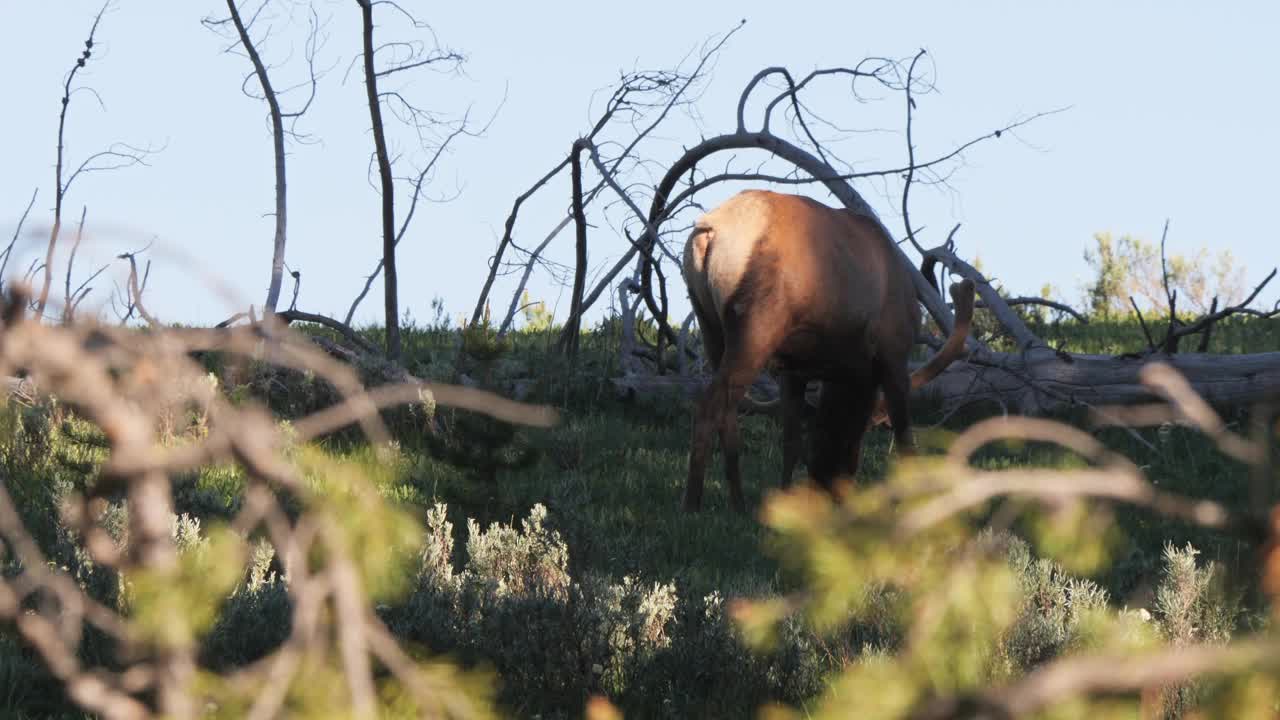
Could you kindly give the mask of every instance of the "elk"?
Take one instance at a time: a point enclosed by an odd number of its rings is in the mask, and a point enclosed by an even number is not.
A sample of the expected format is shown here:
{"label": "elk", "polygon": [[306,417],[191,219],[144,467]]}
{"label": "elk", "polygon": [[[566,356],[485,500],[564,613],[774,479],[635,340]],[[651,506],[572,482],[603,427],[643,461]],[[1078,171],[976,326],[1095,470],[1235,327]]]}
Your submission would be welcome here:
{"label": "elk", "polygon": [[788,486],[801,449],[800,422],[807,381],[823,382],[813,427],[809,471],[817,483],[835,495],[835,478],[857,472],[865,430],[874,422],[890,421],[897,453],[911,454],[908,392],[933,378],[962,353],[973,309],[973,283],[967,280],[951,287],[959,322],[942,349],[912,376],[906,363],[922,318],[908,268],[895,256],[896,248],[877,220],[822,204],[805,196],[746,189],[698,218],[685,246],[682,269],[713,375],[695,410],[684,510],[699,511],[713,431],[718,432],[732,508],[745,512],[739,468],[740,440],[736,412],[746,388],[771,361],[781,377],[780,409],[783,428],[783,488]]}

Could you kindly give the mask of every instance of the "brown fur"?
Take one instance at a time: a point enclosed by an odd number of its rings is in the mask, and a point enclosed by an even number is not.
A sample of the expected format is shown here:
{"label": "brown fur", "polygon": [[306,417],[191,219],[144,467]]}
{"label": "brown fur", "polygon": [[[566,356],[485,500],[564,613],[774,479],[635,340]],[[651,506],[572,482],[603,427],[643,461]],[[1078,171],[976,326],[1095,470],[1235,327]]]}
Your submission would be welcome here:
{"label": "brown fur", "polygon": [[775,362],[782,376],[783,486],[788,485],[800,451],[800,414],[806,381],[824,381],[813,432],[810,472],[821,485],[834,491],[834,478],[856,472],[864,433],[876,414],[890,419],[898,452],[911,453],[907,394],[940,372],[962,349],[972,309],[972,284],[969,288],[969,309],[941,352],[912,378],[906,363],[921,317],[911,280],[877,221],[800,196],[751,189],[738,194],[698,219],[686,245],[683,271],[714,377],[701,399],[695,417],[684,506],[688,510],[700,509],[712,431],[719,434],[732,507],[745,511],[740,479],[737,405],[747,387],[770,360]]}

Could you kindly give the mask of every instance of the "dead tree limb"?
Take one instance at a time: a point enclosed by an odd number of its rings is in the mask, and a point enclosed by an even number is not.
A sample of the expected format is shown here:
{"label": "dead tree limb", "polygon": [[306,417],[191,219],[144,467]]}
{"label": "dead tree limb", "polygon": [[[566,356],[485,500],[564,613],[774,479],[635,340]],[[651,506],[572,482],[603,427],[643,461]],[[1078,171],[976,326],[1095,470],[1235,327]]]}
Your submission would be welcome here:
{"label": "dead tree limb", "polygon": [[[764,129],[758,132],[748,132],[745,117],[746,102],[755,87],[766,75],[785,72],[779,68],[770,68],[761,72],[748,84],[738,100],[738,131],[704,141],[688,151],[672,165],[655,192],[653,211],[649,214],[651,223],[659,218],[671,192],[680,177],[693,171],[699,162],[716,152],[752,148],[765,150],[795,166],[825,186],[849,210],[876,220],[889,237],[893,237],[864,200],[847,182],[838,180],[841,176],[828,162],[769,132],[766,113]],[[912,264],[911,271],[920,300],[943,331],[949,333],[954,321],[937,291]],[[989,138],[997,138],[1041,117],[1061,110],[1054,110],[1017,121],[959,146],[951,152],[930,162],[936,164],[955,158],[973,145]],[[885,70],[877,69],[874,73],[845,68],[826,70],[827,74],[873,79],[886,87],[900,89]],[[1002,303],[995,290],[978,283],[982,296],[1001,320],[1010,319],[1020,325],[1014,313]],[[643,278],[644,296],[651,313],[660,314],[661,309],[652,296],[651,264],[646,260]],[[1022,326],[1020,342],[1026,345],[1035,345],[1035,336]],[[645,249],[657,241],[657,237],[647,234],[642,243]],[[669,336],[675,335],[658,317],[663,333]],[[901,260],[911,264],[899,247],[898,254]],[[978,347],[971,340],[970,347]],[[918,171],[922,165],[913,165]],[[974,271],[968,277],[979,274]]]}
{"label": "dead tree limb", "polygon": [[[145,265],[143,274],[140,283],[136,283],[136,269],[131,261],[131,280],[137,284],[136,290],[131,284],[127,283],[126,288],[122,289],[117,286],[111,298],[111,303],[117,314],[120,326],[124,327],[139,309],[134,297],[141,297],[146,289],[152,264],[149,258]],[[118,260],[139,254],[144,251],[135,251],[118,256]]]}
{"label": "dead tree limb", "polygon": [[1249,308],[1258,295],[1278,273],[1275,268],[1266,276],[1242,302],[1205,315],[1194,322],[1180,326],[1172,331],[1174,340],[1206,330],[1219,321],[1234,314],[1246,314],[1261,319],[1267,319],[1280,316],[1280,303],[1267,312]]}
{"label": "dead tree limb", "polygon": [[[397,232],[394,243],[397,248],[407,231],[414,217],[425,187],[436,168],[438,162],[453,141],[460,136],[479,137],[485,133],[501,108],[501,103],[486,124],[480,130],[472,130],[469,125],[470,109],[466,112],[460,122],[449,132],[435,149],[431,158],[412,180],[412,190],[409,201],[409,206]],[[355,312],[383,270],[384,261],[380,258],[372,272],[368,275],[361,291],[352,302],[343,321],[346,325],[351,325]]]}
{"label": "dead tree limb", "polygon": [[901,207],[906,238],[922,256],[924,251],[915,236],[915,232],[910,223],[909,204],[909,194],[916,171],[915,162],[915,150],[912,136],[913,122],[913,112],[915,108],[915,101],[912,95],[912,83],[917,63],[925,54],[925,50],[921,49],[912,59],[908,69],[903,89],[906,110],[905,123],[905,138],[907,153],[907,165],[908,169],[904,179],[901,203]]}
{"label": "dead tree limb", "polygon": [[337,331],[348,342],[365,353],[376,354],[375,348],[356,333],[349,325],[323,315],[291,309],[275,313],[279,318],[287,324],[295,321],[314,323]]}
{"label": "dead tree limb", "polygon": [[[632,115],[632,127],[650,106],[658,109],[656,117],[634,133],[616,156],[603,164],[607,167],[591,189],[584,194],[583,207],[589,206],[606,187],[605,177],[616,176],[622,172],[624,162],[634,161],[637,147],[657,129],[674,108],[691,101],[689,95],[694,84],[706,77],[709,65],[744,23],[740,23],[720,36],[706,40],[694,66],[688,73],[678,69],[667,71],[640,71],[626,74],[622,77],[600,116],[594,123],[584,139],[595,144],[617,116]],[[472,323],[478,322],[486,304],[507,250],[512,247],[516,220],[520,207],[571,162],[566,156],[515,200],[506,221],[503,235],[491,259],[488,273],[472,313]],[[634,258],[629,249],[627,256],[617,262],[584,298],[581,310],[584,314],[612,284],[617,273]],[[570,211],[547,236],[553,237],[573,220]],[[513,294],[513,303],[518,302],[522,287]],[[531,255],[526,264],[535,262]]]}
{"label": "dead tree limb", "polygon": [[[925,393],[948,405],[960,402],[991,402],[1008,407],[1011,412],[1030,415],[1058,412],[1075,407],[1121,404],[1149,401],[1152,397],[1139,381],[1139,371],[1150,362],[1167,362],[1185,375],[1196,391],[1216,406],[1248,407],[1260,398],[1280,396],[1280,352],[1226,355],[1190,353],[1123,356],[1071,354],[1069,363],[1053,353],[1002,353],[956,362],[924,389]],[[982,384],[973,384],[976,375],[982,375]]]}
{"label": "dead tree limb", "polygon": [[1170,354],[1177,351],[1177,340],[1174,333],[1179,323],[1176,312],[1176,305],[1177,291],[1171,287],[1166,252],[1166,246],[1169,224],[1167,217],[1162,230],[1160,245],[1162,284],[1166,297],[1168,313],[1168,323],[1164,339],[1159,343],[1162,351]]}
{"label": "dead tree limb", "polygon": [[[1046,307],[1070,316],[1081,324],[1088,324],[1088,317],[1079,311],[1064,303],[1033,296],[1015,296],[1006,298],[1004,303],[1012,307],[1023,305],[1032,305]],[[975,308],[983,309],[987,306],[980,302],[975,304]]]}
{"label": "dead tree limb", "polygon": [[[842,175],[820,157],[764,129],[758,132],[747,131],[744,112],[748,97],[763,77],[780,69],[768,69],[757,75],[745,88],[739,99],[738,130],[733,133],[707,139],[687,151],[673,163],[655,190],[653,204],[648,217],[649,227],[655,226],[664,217],[672,191],[680,178],[692,172],[701,161],[718,152],[747,149],[762,149],[786,161],[824,185],[850,211],[876,220],[888,237],[894,237],[857,191],[846,181],[837,180]],[[915,267],[895,242],[895,249],[900,260],[909,265],[918,296],[943,332],[951,332],[953,319],[941,296]],[[662,317],[662,308],[653,295],[652,279],[653,263],[646,258],[642,275],[643,297],[664,336],[674,342],[675,334]],[[997,137],[1048,113],[1042,113],[1009,125],[962,145],[936,162],[955,157],[965,149],[988,137]],[[1008,315],[1017,323],[1016,315],[1000,301],[994,290],[978,282],[981,295],[998,315]],[[845,73],[861,77],[872,78],[888,87],[893,87],[882,72],[859,73],[854,69],[844,69]],[[650,250],[659,240],[655,232],[648,230],[641,241],[640,251]],[[1034,336],[1024,326],[1021,341],[1027,344],[1034,344]]]}
{"label": "dead tree limb", "polygon": [[110,265],[103,265],[90,275],[73,290],[71,286],[76,255],[83,239],[85,218],[87,211],[87,205],[82,210],[75,238],[67,264],[64,287],[64,303],[62,320],[64,324],[70,323],[78,306],[93,289],[88,285],[106,270]]}
{"label": "dead tree limb", "polygon": [[83,239],[84,224],[87,213],[87,205],[82,207],[82,212],[75,237],[68,260],[65,274],[64,291],[63,323],[71,321],[72,303],[71,280],[74,267],[75,257]]}
{"label": "dead tree limb", "polygon": [[564,222],[556,227],[530,254],[511,300],[506,314],[498,330],[498,335],[505,335],[512,326],[515,315],[519,311],[520,299],[538,260],[551,242],[567,223],[568,217]]}
{"label": "dead tree limb", "polygon": [[300,289],[301,281],[301,271],[289,268],[286,262],[285,267],[294,281],[294,285],[290,302],[289,310],[295,310]]}
{"label": "dead tree limb", "polygon": [[[540,178],[527,190],[516,198],[505,222],[503,237],[500,239],[494,255],[489,262],[489,271],[480,293],[477,304],[472,314],[471,323],[478,324],[502,263],[502,259],[506,251],[511,244],[515,225],[519,211],[524,203],[568,165],[570,160],[566,157]],[[541,251],[554,235],[548,237],[539,248],[537,252]],[[568,217],[556,231],[568,224]],[[530,262],[530,273],[532,268]]]}

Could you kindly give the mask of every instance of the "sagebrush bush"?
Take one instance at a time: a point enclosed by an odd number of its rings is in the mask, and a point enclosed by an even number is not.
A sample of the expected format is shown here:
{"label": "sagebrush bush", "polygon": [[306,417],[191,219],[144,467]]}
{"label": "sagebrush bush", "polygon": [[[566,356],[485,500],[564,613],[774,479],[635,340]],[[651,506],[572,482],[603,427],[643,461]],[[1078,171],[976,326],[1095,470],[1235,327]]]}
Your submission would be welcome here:
{"label": "sagebrush bush", "polygon": [[213,670],[218,671],[252,662],[263,657],[286,640],[291,629],[292,609],[285,581],[272,568],[275,551],[267,541],[261,540],[253,546],[244,580],[237,587],[223,605],[217,621],[202,643],[200,651],[201,662]]}
{"label": "sagebrush bush", "polygon": [[[797,617],[783,622],[771,651],[751,651],[725,609],[725,595],[719,590],[701,597],[681,596],[676,584],[625,577],[618,581],[592,574],[577,579],[569,574],[569,547],[550,525],[546,508],[537,504],[517,526],[493,522],[487,529],[468,519],[463,553],[458,554],[447,507],[438,503],[427,513],[426,534],[417,587],[408,600],[385,613],[397,634],[468,663],[494,667],[503,683],[502,701],[522,716],[576,717],[589,694],[605,693],[630,715],[728,717],[748,715],[765,702],[776,700],[802,705],[822,691],[829,675],[851,663],[873,662],[898,648],[906,628],[896,608],[901,592],[883,583],[867,589],[862,614],[831,635],[817,634]],[[997,680],[1016,676],[1047,660],[1082,648],[1088,639],[1082,628],[1088,613],[1108,607],[1108,594],[1093,582],[1071,576],[1059,564],[1034,557],[1029,544],[1013,535],[984,533],[978,540],[1001,549],[1025,597],[1010,630],[998,640]],[[757,595],[768,586],[742,590],[741,595]]]}
{"label": "sagebrush bush", "polygon": [[1105,590],[1089,580],[1072,577],[1057,563],[1049,559],[1035,557],[1028,542],[1007,533],[998,534],[983,530],[976,541],[1002,550],[1018,581],[1023,599],[1015,621],[999,642],[999,651],[1002,661],[999,672],[1006,677],[1013,677],[1039,664],[1079,648],[1082,640],[1081,623],[1089,612],[1106,609],[1109,597]]}
{"label": "sagebrush bush", "polygon": [[[1164,548],[1162,577],[1154,596],[1154,609],[1162,635],[1175,646],[1205,642],[1220,643],[1230,641],[1241,614],[1239,595],[1226,591],[1222,569],[1217,563],[1210,561],[1201,566],[1195,561],[1200,552],[1189,544],[1181,548],[1168,543]],[[1179,717],[1198,704],[1203,695],[1204,683],[1194,682],[1162,688],[1161,698],[1167,717]]]}

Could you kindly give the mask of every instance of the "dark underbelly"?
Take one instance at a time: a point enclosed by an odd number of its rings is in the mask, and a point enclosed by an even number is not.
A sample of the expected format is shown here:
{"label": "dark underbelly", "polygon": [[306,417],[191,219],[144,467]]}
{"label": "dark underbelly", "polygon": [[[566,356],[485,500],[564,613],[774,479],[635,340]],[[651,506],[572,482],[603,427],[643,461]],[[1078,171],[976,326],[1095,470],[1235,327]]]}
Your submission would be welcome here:
{"label": "dark underbelly", "polygon": [[806,328],[792,333],[776,351],[772,360],[776,369],[800,376],[807,380],[834,380],[869,373],[871,369],[871,354],[864,334],[851,335],[843,334],[838,336]]}

